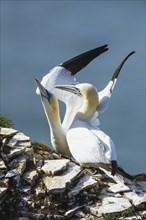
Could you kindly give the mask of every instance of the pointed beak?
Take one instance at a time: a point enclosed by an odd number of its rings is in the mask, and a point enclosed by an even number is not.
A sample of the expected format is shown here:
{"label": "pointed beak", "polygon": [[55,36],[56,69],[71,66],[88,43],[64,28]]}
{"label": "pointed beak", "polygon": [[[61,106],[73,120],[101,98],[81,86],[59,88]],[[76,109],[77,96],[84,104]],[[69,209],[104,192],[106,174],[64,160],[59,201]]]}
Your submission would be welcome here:
{"label": "pointed beak", "polygon": [[111,81],[113,81],[118,78],[120,72],[124,64],[129,57],[135,53],[135,51],[132,51],[132,52],[128,54],[124,60],[123,60],[114,73],[112,77]]}
{"label": "pointed beak", "polygon": [[52,95],[51,93],[47,91],[37,79],[35,79],[35,82],[40,94],[41,98],[45,98],[49,100],[50,100],[50,99]]}
{"label": "pointed beak", "polygon": [[56,84],[55,88],[69,92],[74,94],[78,96],[82,96],[82,95],[79,88],[75,87],[75,85],[59,85],[57,86]]}

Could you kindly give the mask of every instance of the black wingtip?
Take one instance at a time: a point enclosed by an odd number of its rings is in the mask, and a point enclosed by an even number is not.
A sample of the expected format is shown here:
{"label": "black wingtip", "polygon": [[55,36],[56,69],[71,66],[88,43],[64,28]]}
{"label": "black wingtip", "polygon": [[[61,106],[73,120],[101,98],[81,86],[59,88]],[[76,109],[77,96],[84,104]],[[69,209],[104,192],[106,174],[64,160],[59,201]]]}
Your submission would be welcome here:
{"label": "black wingtip", "polygon": [[114,79],[118,78],[118,76],[120,72],[120,71],[122,68],[124,64],[129,57],[135,53],[135,51],[132,51],[132,52],[128,54],[124,60],[123,60],[114,73],[111,80],[114,81]]}
{"label": "black wingtip", "polygon": [[65,68],[70,71],[72,75],[74,75],[86,66],[94,59],[101,54],[107,51],[108,50],[107,45],[108,47],[107,43],[106,45],[101,46],[97,48],[93,49],[79,55],[74,57],[69,60],[64,62],[65,63],[63,63],[59,65]]}

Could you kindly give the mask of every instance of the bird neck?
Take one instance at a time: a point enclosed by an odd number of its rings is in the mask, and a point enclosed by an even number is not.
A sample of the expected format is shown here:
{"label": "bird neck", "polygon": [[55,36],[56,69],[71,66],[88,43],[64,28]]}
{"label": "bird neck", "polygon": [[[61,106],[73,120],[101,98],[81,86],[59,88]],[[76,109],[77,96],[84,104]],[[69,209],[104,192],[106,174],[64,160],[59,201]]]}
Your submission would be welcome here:
{"label": "bird neck", "polygon": [[44,108],[45,113],[50,127],[53,130],[58,128],[59,130],[61,127],[60,113],[58,101],[55,97],[54,95],[53,100],[51,100],[51,103],[45,101],[42,103]]}
{"label": "bird neck", "polygon": [[85,120],[92,118],[94,114],[96,111],[98,104],[95,99],[94,101],[92,98],[88,99],[84,99],[83,104],[78,113],[79,117],[82,119],[87,119]]}
{"label": "bird neck", "polygon": [[70,126],[72,123],[76,114],[78,111],[80,107],[77,102],[76,104],[72,105],[67,105],[66,107],[66,111],[64,119],[62,123],[62,126],[64,129],[66,133],[70,127]]}
{"label": "bird neck", "polygon": [[50,134],[51,142],[55,150],[62,155],[66,156],[70,156],[71,154],[69,150],[66,138],[65,132],[61,124],[60,116],[59,105],[57,99],[54,97],[51,103],[51,104],[47,102],[48,103],[44,102],[43,105],[45,112],[50,128]]}

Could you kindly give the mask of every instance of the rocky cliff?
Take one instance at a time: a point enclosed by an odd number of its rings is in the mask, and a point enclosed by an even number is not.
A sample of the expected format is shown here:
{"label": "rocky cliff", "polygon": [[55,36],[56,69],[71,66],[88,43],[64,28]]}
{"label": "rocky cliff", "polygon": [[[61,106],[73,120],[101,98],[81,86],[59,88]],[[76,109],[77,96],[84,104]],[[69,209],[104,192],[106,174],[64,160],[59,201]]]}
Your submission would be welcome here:
{"label": "rocky cliff", "polygon": [[134,176],[118,174],[117,176],[113,177],[109,173],[104,170],[83,169],[73,161],[71,161],[67,158],[62,158],[43,144],[35,143],[31,143],[30,138],[22,133],[16,130],[8,128],[0,128],[0,213],[0,219],[15,219],[24,220],[35,219],[39,220],[64,219],[90,219],[88,220],[101,219],[109,220],[120,219],[130,220],[139,219],[146,219],[146,175],[142,174]]}

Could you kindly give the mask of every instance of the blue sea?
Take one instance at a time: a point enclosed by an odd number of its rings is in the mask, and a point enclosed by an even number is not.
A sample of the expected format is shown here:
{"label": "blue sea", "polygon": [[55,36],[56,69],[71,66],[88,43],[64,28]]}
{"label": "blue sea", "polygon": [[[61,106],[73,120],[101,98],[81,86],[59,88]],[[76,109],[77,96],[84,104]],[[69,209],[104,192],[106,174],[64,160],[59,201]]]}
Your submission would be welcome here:
{"label": "blue sea", "polygon": [[[145,1],[134,0],[136,1],[118,1],[44,1],[24,1],[1,1],[1,84],[0,96],[1,112],[14,121],[16,128],[30,137],[32,141],[42,141],[51,147],[49,126],[42,107],[40,99],[35,93],[36,87],[34,82],[34,78],[41,80],[44,75],[53,67],[81,53],[108,43],[109,50],[105,53],[93,61],[84,69],[75,76],[79,82],[89,82],[96,86],[98,91],[102,90],[107,84],[116,68],[129,52],[134,50],[137,52],[127,60],[122,70],[108,107],[107,111],[99,115],[102,130],[112,138],[116,147],[119,164],[129,173],[134,174],[145,172],[146,166],[145,135],[145,62],[146,58],[145,53],[145,40],[146,36],[145,25]],[[61,116],[63,119],[64,105],[61,105]]]}

